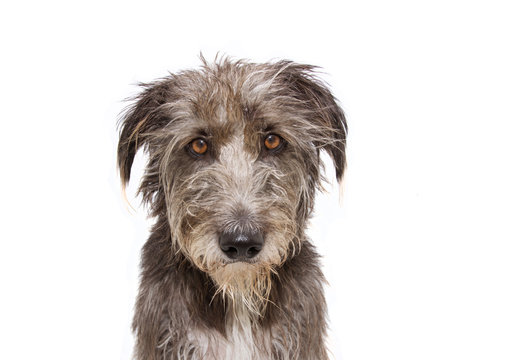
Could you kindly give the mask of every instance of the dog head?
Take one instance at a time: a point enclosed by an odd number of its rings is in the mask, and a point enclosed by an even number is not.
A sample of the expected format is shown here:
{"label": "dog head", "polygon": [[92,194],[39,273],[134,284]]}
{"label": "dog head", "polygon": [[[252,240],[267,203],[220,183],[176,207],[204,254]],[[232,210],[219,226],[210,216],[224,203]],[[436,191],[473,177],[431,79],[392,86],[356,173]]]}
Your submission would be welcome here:
{"label": "dog head", "polygon": [[271,273],[298,250],[304,239],[304,230],[313,207],[314,196],[321,183],[321,169],[320,150],[328,151],[333,161],[338,181],[342,177],[345,166],[346,123],[343,113],[328,89],[314,74],[314,67],[286,61],[262,64],[225,60],[214,63],[205,62],[200,69],[181,72],[155,82],[143,85],[144,89],[122,119],[118,155],[120,174],[124,186],[128,183],[132,164],[137,150],[143,146],[148,155],[148,164],[139,191],[149,206],[151,215],[168,223],[170,230],[167,239],[172,242],[173,249],[214,280],[218,289],[232,297],[242,293],[252,310],[258,311],[255,299],[265,299],[268,294]]}

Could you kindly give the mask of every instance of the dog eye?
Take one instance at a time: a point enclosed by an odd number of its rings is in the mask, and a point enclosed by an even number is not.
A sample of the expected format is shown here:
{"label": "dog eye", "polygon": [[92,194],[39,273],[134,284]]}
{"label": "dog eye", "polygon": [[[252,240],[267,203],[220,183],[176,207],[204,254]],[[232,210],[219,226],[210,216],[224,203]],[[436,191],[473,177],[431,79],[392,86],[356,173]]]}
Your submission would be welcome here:
{"label": "dog eye", "polygon": [[268,135],[267,135],[264,141],[264,145],[267,149],[271,151],[280,149],[283,144],[283,141],[281,137],[275,134],[270,134]]}
{"label": "dog eye", "polygon": [[196,155],[203,155],[207,152],[208,146],[206,141],[205,140],[201,138],[197,138],[192,141],[189,145],[189,147],[190,151]]}

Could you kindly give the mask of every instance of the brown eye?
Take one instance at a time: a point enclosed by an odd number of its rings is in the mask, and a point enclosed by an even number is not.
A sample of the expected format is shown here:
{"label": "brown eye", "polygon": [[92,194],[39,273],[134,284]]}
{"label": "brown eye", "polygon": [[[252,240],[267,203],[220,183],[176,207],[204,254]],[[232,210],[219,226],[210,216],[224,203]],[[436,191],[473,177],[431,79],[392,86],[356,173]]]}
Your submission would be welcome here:
{"label": "brown eye", "polygon": [[208,146],[205,140],[200,138],[196,139],[194,139],[190,144],[190,148],[193,153],[197,155],[203,155],[207,152]]}
{"label": "brown eye", "polygon": [[275,150],[280,148],[282,144],[282,140],[278,135],[272,134],[268,134],[270,135],[267,135],[264,141],[264,143],[265,147],[269,150]]}

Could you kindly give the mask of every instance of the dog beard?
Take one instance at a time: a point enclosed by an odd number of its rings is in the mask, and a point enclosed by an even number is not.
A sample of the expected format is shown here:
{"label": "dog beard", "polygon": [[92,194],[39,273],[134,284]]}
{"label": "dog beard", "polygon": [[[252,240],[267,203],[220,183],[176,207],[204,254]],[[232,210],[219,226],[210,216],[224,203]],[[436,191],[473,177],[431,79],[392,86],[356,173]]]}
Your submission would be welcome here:
{"label": "dog beard", "polygon": [[269,300],[269,295],[271,288],[271,279],[275,272],[270,264],[237,262],[229,264],[217,266],[207,272],[214,282],[217,288],[214,296],[222,296],[225,302],[231,304],[230,308],[236,311],[242,308],[246,308],[251,315],[262,317]]}

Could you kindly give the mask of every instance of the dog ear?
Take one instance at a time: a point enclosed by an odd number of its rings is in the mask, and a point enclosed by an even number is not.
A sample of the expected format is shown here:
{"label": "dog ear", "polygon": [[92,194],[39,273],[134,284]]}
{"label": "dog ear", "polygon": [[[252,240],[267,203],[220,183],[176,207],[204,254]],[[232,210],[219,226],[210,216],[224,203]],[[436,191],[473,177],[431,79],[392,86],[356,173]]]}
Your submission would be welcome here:
{"label": "dog ear", "polygon": [[155,83],[145,84],[140,84],[144,89],[134,100],[136,101],[126,110],[125,114],[120,121],[120,135],[117,152],[117,158],[121,181],[124,187],[128,184],[135,155],[140,147],[147,145],[149,134],[166,124],[168,120],[159,110],[162,105],[170,101],[171,90],[170,80],[166,79]]}
{"label": "dog ear", "polygon": [[308,65],[301,65],[287,62],[283,71],[288,77],[288,85],[296,95],[304,104],[305,110],[309,110],[318,122],[324,133],[324,139],[317,146],[322,147],[328,152],[332,159],[335,167],[337,181],[340,181],[344,173],[346,166],[346,149],[347,123],[343,110],[338,105],[336,100],[326,85],[313,74],[316,67]]}

